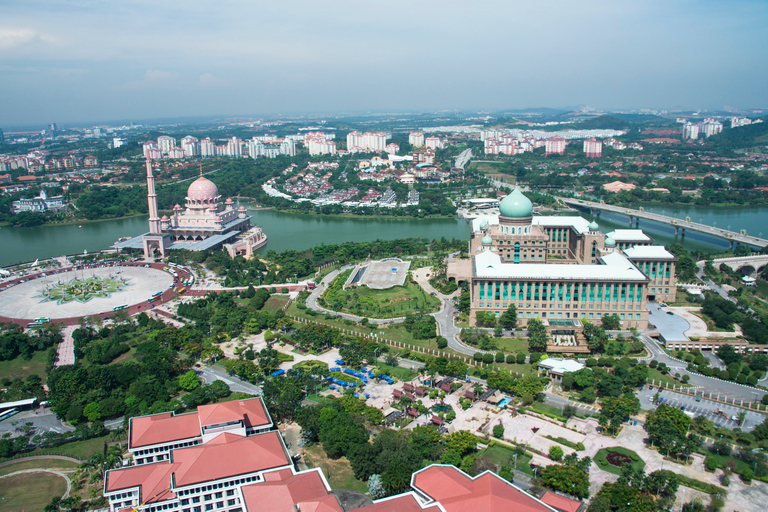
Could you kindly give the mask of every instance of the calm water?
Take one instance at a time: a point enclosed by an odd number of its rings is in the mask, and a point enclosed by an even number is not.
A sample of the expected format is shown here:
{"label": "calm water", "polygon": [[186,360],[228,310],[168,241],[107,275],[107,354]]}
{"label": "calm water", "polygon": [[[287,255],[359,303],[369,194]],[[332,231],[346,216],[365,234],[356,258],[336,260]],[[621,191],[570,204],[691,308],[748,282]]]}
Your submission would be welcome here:
{"label": "calm water", "polygon": [[[352,219],[297,215],[266,210],[251,211],[254,224],[261,226],[269,238],[269,243],[260,252],[272,249],[279,252],[288,249],[303,250],[322,243],[330,244],[343,242],[416,237],[437,238],[468,238],[468,223],[461,219],[394,220],[357,218]],[[122,236],[134,236],[147,231],[147,216],[126,219],[91,222],[80,225],[50,226],[27,228],[0,228],[0,266],[69,254],[81,253],[85,250],[91,252],[107,248]],[[646,210],[684,218],[689,215],[692,220],[733,230],[746,229],[749,233],[763,237],[768,236],[768,206],[744,208],[671,207],[647,207]],[[683,241],[687,247],[710,251],[727,248],[727,242],[688,231]],[[640,227],[660,244],[668,245],[675,242],[674,229],[651,221],[641,220]],[[629,227],[627,216],[603,212],[597,220],[603,232]]]}

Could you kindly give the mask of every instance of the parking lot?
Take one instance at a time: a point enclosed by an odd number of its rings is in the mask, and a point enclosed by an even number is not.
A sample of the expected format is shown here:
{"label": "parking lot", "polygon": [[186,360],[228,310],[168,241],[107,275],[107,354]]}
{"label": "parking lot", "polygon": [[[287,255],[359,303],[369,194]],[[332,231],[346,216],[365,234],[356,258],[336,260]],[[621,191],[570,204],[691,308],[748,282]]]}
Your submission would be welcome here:
{"label": "parking lot", "polygon": [[[679,408],[684,408],[685,412],[690,412],[697,416],[705,416],[708,420],[713,421],[715,425],[733,429],[739,426],[738,420],[731,419],[742,412],[747,413],[741,431],[748,432],[764,421],[765,415],[761,413],[746,410],[739,407],[724,404],[703,398],[700,402],[696,402],[696,397],[667,390],[660,392],[660,398],[663,398],[663,403]],[[658,387],[654,387],[652,391],[647,385],[638,394],[641,408],[645,410],[651,410],[656,408],[652,401],[658,391]],[[715,413],[716,409],[722,411],[727,417]]]}

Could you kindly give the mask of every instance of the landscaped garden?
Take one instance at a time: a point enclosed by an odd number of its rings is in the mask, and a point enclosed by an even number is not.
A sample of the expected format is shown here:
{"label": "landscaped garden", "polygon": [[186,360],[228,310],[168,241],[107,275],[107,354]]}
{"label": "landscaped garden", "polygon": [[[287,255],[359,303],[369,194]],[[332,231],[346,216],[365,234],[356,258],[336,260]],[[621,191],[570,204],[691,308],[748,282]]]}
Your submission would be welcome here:
{"label": "landscaped garden", "polygon": [[438,310],[441,301],[425,292],[418,284],[408,281],[402,286],[395,286],[382,290],[371,289],[366,286],[355,286],[343,289],[346,272],[337,278],[323,297],[323,306],[336,311],[340,311],[366,317],[379,318],[401,317],[411,313],[428,313]]}
{"label": "landscaped garden", "polygon": [[594,459],[600,469],[614,474],[621,475],[622,468],[627,465],[631,465],[636,470],[643,470],[645,466],[645,462],[641,459],[639,455],[633,451],[622,447],[609,447],[600,449],[596,454]]}

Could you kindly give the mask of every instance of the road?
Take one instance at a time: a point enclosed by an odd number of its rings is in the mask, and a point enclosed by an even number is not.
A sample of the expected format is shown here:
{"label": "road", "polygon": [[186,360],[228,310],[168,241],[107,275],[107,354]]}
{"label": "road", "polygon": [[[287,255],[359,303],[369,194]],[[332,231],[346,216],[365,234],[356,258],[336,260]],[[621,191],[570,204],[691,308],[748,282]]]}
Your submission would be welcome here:
{"label": "road", "polygon": [[31,411],[24,411],[7,419],[0,422],[0,433],[12,432],[15,431],[16,427],[22,425],[27,422],[31,422],[36,429],[38,434],[41,434],[50,431],[60,433],[74,431],[74,428],[63,424],[50,409],[44,408],[39,408]]}
{"label": "road", "polygon": [[465,166],[473,156],[472,151],[470,147],[459,154],[456,159],[455,163],[455,167],[464,170]]}
{"label": "road", "polygon": [[261,388],[241,380],[236,377],[229,375],[223,368],[215,366],[200,368],[194,370],[197,375],[202,378],[207,384],[211,384],[217,380],[221,380],[228,385],[231,391],[246,393],[252,395],[261,395]]}
{"label": "road", "polygon": [[763,390],[742,385],[732,382],[704,376],[696,373],[686,371],[687,364],[677,360],[668,355],[655,340],[644,334],[640,337],[656,361],[665,363],[670,369],[671,374],[689,375],[690,379],[689,384],[702,390],[707,393],[718,394],[723,397],[751,402],[761,398],[766,392]]}

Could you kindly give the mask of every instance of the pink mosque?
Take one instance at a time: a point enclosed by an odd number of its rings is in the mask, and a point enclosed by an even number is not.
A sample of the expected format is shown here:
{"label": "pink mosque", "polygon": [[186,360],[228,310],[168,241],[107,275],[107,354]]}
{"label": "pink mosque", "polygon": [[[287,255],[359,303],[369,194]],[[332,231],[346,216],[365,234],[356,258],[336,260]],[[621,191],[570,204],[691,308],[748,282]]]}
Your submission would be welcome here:
{"label": "pink mosque", "polygon": [[147,177],[149,212],[149,232],[139,236],[120,241],[114,246],[119,249],[124,248],[143,249],[145,258],[151,258],[158,254],[165,258],[169,250],[183,249],[196,251],[223,247],[233,257],[237,255],[251,256],[254,251],[267,243],[267,237],[260,228],[251,226],[251,216],[247,215],[246,209],[243,205],[236,209],[230,197],[222,203],[218,189],[214,183],[202,175],[189,185],[187,192],[185,209],[175,204],[171,217],[164,215],[159,219],[151,161],[147,159]]}

